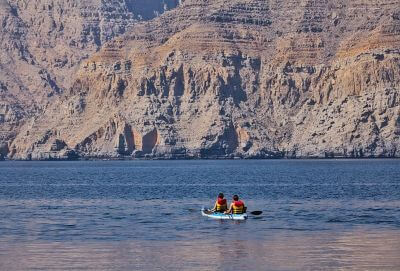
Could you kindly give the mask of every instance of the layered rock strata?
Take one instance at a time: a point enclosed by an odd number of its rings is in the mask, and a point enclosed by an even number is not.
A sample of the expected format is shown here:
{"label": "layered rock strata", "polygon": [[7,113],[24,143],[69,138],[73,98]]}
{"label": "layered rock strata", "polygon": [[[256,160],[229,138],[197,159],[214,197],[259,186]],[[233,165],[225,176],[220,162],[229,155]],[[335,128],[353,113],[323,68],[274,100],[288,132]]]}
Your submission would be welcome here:
{"label": "layered rock strata", "polygon": [[123,35],[108,42],[100,50],[82,63],[67,91],[38,115],[23,126],[7,149],[8,156],[13,159],[41,159],[85,157],[156,157],[160,158],[305,157],[399,157],[400,151],[400,1],[378,0],[367,1],[321,0],[224,0],[202,1],[186,0],[181,6],[150,21],[137,24]]}
{"label": "layered rock strata", "polygon": [[179,4],[179,0],[146,0],[144,4],[143,0],[111,1],[92,0],[86,1],[70,0],[66,1],[56,0],[0,0],[0,155],[5,156],[9,146],[23,124],[29,119],[41,114],[48,104],[56,103],[58,96],[71,86],[72,80],[81,61],[99,50],[104,43],[119,35],[123,34],[137,22],[153,18],[174,7]]}

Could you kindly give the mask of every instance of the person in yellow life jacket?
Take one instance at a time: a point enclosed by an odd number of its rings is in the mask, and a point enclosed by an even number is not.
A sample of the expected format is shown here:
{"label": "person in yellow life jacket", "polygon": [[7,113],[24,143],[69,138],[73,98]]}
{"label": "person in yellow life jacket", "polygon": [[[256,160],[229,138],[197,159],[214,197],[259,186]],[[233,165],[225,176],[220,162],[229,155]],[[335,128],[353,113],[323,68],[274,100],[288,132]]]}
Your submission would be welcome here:
{"label": "person in yellow life jacket", "polygon": [[224,197],[224,195],[223,193],[219,193],[218,197],[216,201],[213,209],[212,210],[213,212],[217,212],[221,213],[225,212],[228,208],[227,207],[227,201]]}
{"label": "person in yellow life jacket", "polygon": [[234,195],[233,197],[233,201],[230,206],[228,210],[224,213],[231,214],[241,214],[246,213],[246,211],[247,207],[245,207],[244,202],[240,200],[238,195]]}

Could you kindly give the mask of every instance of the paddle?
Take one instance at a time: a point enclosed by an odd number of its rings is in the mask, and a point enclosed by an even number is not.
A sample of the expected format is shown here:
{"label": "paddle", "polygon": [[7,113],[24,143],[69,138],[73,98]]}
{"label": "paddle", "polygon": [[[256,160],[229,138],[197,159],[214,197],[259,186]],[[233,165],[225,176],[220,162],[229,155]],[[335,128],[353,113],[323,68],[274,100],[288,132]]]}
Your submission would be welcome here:
{"label": "paddle", "polygon": [[254,212],[250,212],[250,214],[255,215],[260,215],[264,212],[260,211],[252,211]]}

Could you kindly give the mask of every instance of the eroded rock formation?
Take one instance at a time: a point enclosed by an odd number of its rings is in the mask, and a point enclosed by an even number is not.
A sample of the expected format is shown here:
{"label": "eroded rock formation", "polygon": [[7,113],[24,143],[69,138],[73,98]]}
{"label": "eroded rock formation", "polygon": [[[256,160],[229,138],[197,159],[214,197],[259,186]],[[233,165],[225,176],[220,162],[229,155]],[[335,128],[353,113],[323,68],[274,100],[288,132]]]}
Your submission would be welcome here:
{"label": "eroded rock formation", "polygon": [[86,1],[70,0],[66,1],[62,0],[0,0],[0,149],[4,151],[12,142],[22,125],[31,118],[41,114],[48,104],[57,103],[58,96],[71,86],[75,72],[81,61],[99,50],[104,43],[119,35],[123,34],[137,22],[153,18],[179,4],[179,0],[146,0],[108,1],[94,0]]}
{"label": "eroded rock formation", "polygon": [[68,87],[39,114],[23,125],[3,151],[12,159],[42,159],[48,157],[156,157],[167,158],[200,157],[400,157],[400,1],[378,0],[365,1],[325,0],[216,0],[210,1],[186,0],[177,8],[149,21],[136,24],[123,34],[101,45],[101,49],[82,62],[77,70],[68,74]]}

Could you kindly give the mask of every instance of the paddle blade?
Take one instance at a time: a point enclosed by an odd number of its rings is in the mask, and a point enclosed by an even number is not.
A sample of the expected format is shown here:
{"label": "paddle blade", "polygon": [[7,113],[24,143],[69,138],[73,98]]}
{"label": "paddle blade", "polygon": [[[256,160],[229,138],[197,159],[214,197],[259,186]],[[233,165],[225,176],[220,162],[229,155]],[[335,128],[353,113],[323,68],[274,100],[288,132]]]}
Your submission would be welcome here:
{"label": "paddle blade", "polygon": [[250,213],[253,215],[261,215],[262,213],[262,211],[254,211]]}

